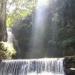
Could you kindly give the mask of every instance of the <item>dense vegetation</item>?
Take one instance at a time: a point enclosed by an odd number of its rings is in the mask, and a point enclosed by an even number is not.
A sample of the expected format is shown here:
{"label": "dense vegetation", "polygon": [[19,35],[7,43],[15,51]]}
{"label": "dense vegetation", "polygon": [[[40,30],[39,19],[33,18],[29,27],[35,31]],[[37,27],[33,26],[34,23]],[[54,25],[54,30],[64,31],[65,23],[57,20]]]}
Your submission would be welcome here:
{"label": "dense vegetation", "polygon": [[15,57],[16,52],[12,45],[12,44],[5,42],[0,42],[0,59],[10,59]]}
{"label": "dense vegetation", "polygon": [[[58,57],[71,55],[75,55],[75,49],[74,51],[75,47],[75,20],[74,22],[75,18],[75,0],[58,0],[56,1],[54,0],[54,2],[51,7],[50,6],[48,10],[47,8],[48,13],[49,13],[48,15],[46,27],[46,33],[45,33],[46,35],[44,39],[44,51],[42,51],[42,53],[44,56],[46,52],[47,54],[45,55],[49,57],[53,56],[56,57],[56,56]],[[13,41],[15,49],[17,53],[17,58],[26,58],[27,53],[29,50],[29,45],[30,39],[32,32],[32,24],[33,26],[32,19],[32,15],[34,15],[35,16],[33,12],[35,12],[35,8],[34,10],[36,4],[35,0],[10,0],[12,1],[7,0],[7,6],[6,13],[7,17],[6,21],[7,27],[13,28],[12,29],[12,31],[15,37],[15,39]],[[10,10],[12,7],[13,5],[13,9],[11,10]],[[52,27],[54,26],[55,28]],[[54,40],[53,38],[54,36]]]}
{"label": "dense vegetation", "polygon": [[[49,14],[48,15],[47,22],[46,27],[47,25],[46,31],[46,35],[44,39],[44,49],[39,57],[43,56],[44,57],[45,55],[49,57],[52,56],[56,57],[56,56],[58,57],[71,55],[75,55],[75,50],[74,52],[75,44],[75,33],[74,35],[75,29],[74,30],[75,26],[74,24],[75,24],[74,20],[75,16],[74,14],[75,12],[74,10],[75,6],[74,7],[75,1],[73,0],[62,0],[64,1],[60,0],[61,1],[57,0],[57,2],[55,2],[51,5],[53,6],[48,9],[47,10]],[[19,56],[19,57],[23,58],[27,57],[25,56],[29,54],[26,53],[30,50],[28,48],[30,47],[28,46],[29,44],[32,26],[30,25],[34,24],[30,22],[32,21],[31,17],[27,16],[29,17],[25,17],[25,19],[21,20],[20,19],[20,24],[18,21],[15,25],[14,28],[13,32],[14,30],[14,36],[15,34],[16,38],[18,41],[20,49],[20,52],[18,50],[19,54],[21,52],[25,53],[24,54],[23,57],[21,53]],[[55,29],[51,27],[54,27],[52,26],[56,27]],[[32,16],[32,14],[29,15]],[[52,38],[54,37],[54,39]],[[54,36],[53,35],[54,33]]]}
{"label": "dense vegetation", "polygon": [[[0,44],[1,42],[0,49],[0,59],[9,59],[14,57],[16,53],[15,49],[13,48],[13,44],[8,42],[7,43],[7,38],[10,36],[7,36],[11,34],[7,34],[6,31],[6,25],[9,29],[9,26],[11,28],[13,26],[14,22],[29,15],[30,13],[31,15],[32,9],[33,9],[35,0],[30,0],[32,1],[26,0],[0,0],[0,35],[1,33],[0,38]],[[3,42],[4,41],[6,42]]]}
{"label": "dense vegetation", "polygon": [[[6,19],[7,25],[8,27],[12,27],[15,21],[16,21],[20,19],[24,18],[30,14],[31,14],[35,5],[35,0],[10,0],[12,1],[8,0],[7,1],[7,13],[6,11],[7,15],[7,21]],[[15,16],[16,16],[16,17],[15,18]]]}

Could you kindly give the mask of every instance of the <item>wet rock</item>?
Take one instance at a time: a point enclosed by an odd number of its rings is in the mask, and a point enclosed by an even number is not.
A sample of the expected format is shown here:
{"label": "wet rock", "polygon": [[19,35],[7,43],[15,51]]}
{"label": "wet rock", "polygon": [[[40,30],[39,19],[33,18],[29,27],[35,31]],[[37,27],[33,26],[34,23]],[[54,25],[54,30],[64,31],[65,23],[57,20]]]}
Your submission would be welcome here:
{"label": "wet rock", "polygon": [[66,57],[65,57],[64,61],[63,65],[64,63],[64,70],[66,75],[75,75],[75,56],[68,56]]}

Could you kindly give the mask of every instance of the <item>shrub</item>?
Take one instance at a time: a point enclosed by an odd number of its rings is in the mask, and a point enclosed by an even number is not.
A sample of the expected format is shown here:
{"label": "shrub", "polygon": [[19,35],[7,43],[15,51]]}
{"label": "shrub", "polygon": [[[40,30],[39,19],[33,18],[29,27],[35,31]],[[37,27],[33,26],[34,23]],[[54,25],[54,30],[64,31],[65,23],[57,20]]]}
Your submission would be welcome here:
{"label": "shrub", "polygon": [[6,42],[2,42],[4,41],[0,42],[0,59],[11,59],[14,54],[15,56],[16,52],[14,48],[13,49],[13,44]]}

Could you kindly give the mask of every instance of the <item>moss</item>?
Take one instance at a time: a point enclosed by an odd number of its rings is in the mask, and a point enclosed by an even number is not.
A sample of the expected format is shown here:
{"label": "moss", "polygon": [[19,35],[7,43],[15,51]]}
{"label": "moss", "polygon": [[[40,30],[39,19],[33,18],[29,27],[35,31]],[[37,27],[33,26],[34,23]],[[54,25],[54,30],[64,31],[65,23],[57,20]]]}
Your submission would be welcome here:
{"label": "moss", "polygon": [[13,55],[17,54],[16,53],[15,49],[13,48],[13,44],[6,42],[0,42],[0,59],[11,59]]}

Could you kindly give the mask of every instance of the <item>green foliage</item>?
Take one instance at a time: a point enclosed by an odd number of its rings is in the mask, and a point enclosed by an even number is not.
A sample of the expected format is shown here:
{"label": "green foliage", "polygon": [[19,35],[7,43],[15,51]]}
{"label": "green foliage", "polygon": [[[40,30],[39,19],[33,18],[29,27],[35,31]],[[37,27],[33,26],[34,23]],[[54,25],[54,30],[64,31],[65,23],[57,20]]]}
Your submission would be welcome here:
{"label": "green foliage", "polygon": [[[64,4],[61,9],[60,8],[58,12],[59,14],[59,20],[61,20],[57,23],[59,28],[58,31],[59,29],[58,38],[58,42],[60,47],[59,50],[63,50],[65,56],[66,55],[74,55],[75,53],[75,49],[74,51],[75,47],[75,20],[74,22],[75,18],[75,9],[74,11],[75,8],[74,3],[75,5],[75,0],[64,0],[60,2],[65,2],[64,3]],[[60,4],[62,3],[60,3],[59,6],[62,6]],[[58,6],[58,8],[59,8],[59,7]]]}
{"label": "green foliage", "polygon": [[14,56],[16,53],[15,48],[14,50],[13,45],[7,42],[0,42],[0,59],[11,59],[13,54]]}
{"label": "green foliage", "polygon": [[[9,4],[10,7],[8,8],[7,9],[7,20],[6,21],[7,27],[12,27],[15,21],[28,16],[28,15],[32,13],[35,3],[35,0],[17,0],[19,1],[15,0],[12,0],[11,2],[8,0],[7,3],[7,7]],[[14,7],[15,6],[14,11],[11,7],[13,7]],[[10,10],[9,8],[10,8],[12,9]],[[14,5],[14,4],[15,4],[16,5]]]}
{"label": "green foliage", "polygon": [[[75,0],[57,0],[56,3],[53,3],[53,7],[51,8],[50,6],[50,9],[48,13],[50,12],[51,13],[48,17],[49,22],[48,20],[47,24],[48,26],[46,32],[46,37],[45,41],[46,39],[45,44],[46,48],[48,48],[48,51],[51,52],[52,56],[53,54],[54,54],[55,56],[54,52],[56,52],[57,52],[57,57],[59,52],[60,57],[61,56],[68,55],[75,55],[75,9],[74,11],[75,7]],[[53,52],[54,53],[52,54],[52,50]],[[54,49],[54,51],[53,50]]]}
{"label": "green foliage", "polygon": [[[7,16],[7,21],[6,19],[7,27],[12,27],[14,22],[16,21],[14,20],[19,20],[21,18],[26,17],[29,13],[24,11],[23,9],[22,11],[17,14],[18,13],[14,13]],[[15,16],[16,16],[16,17],[15,18]]]}

